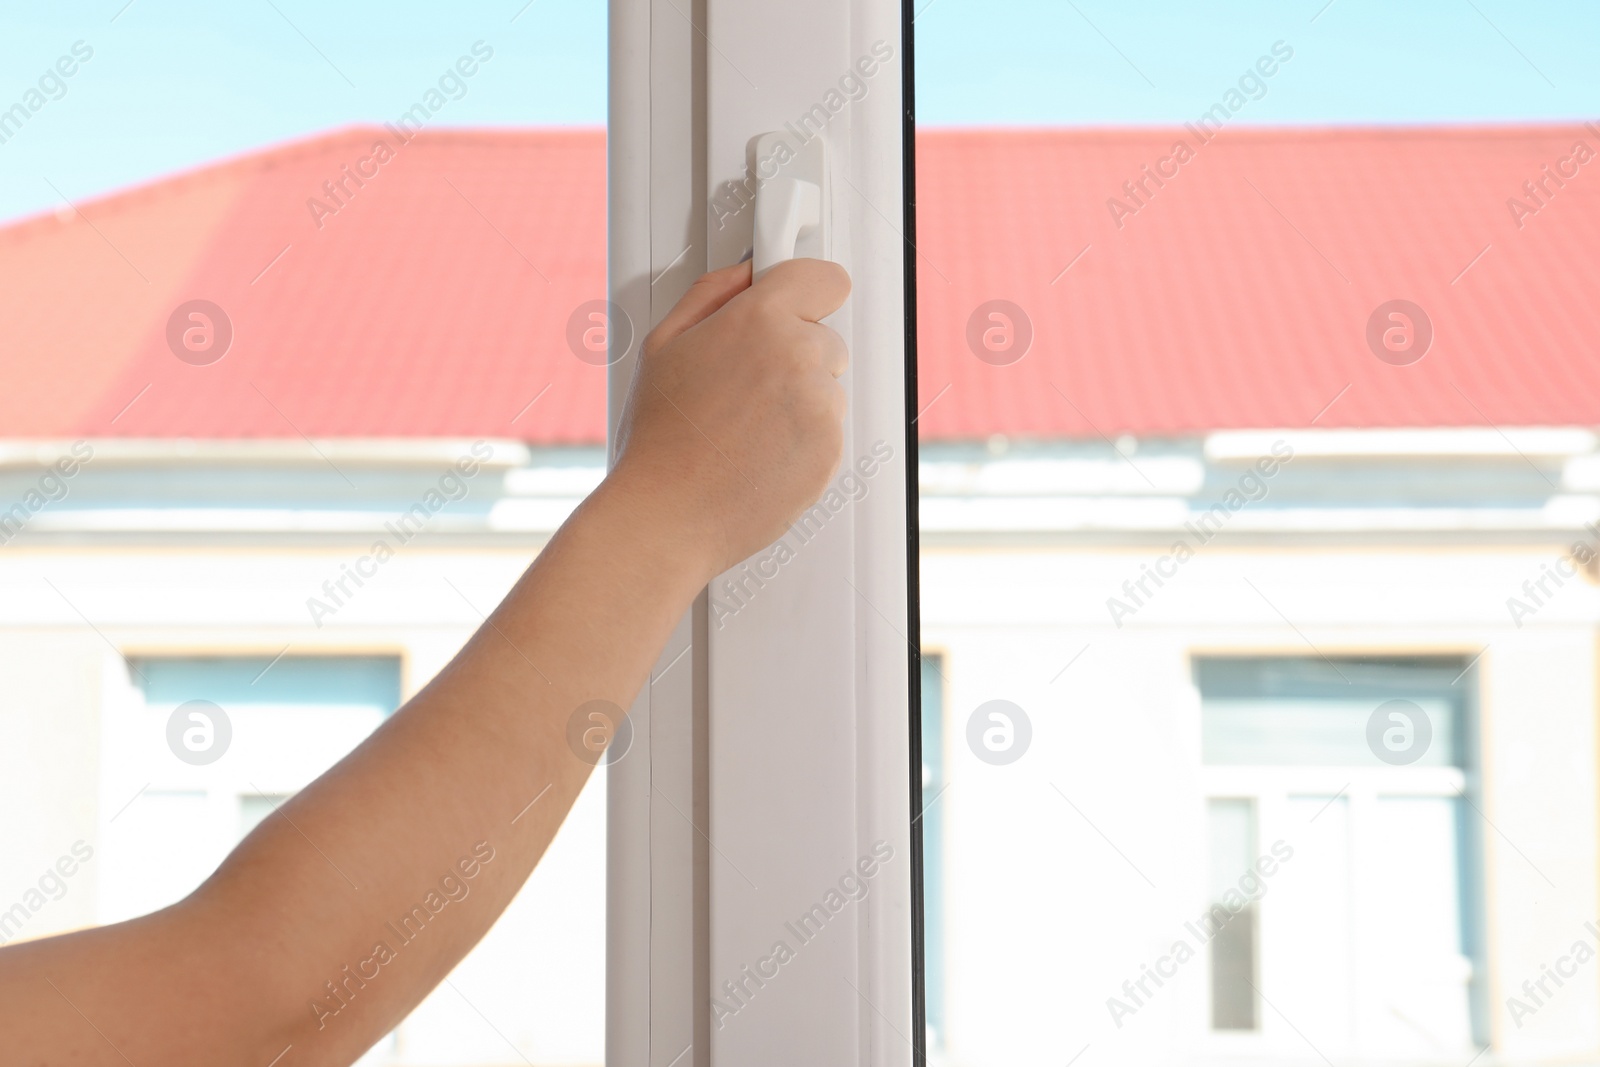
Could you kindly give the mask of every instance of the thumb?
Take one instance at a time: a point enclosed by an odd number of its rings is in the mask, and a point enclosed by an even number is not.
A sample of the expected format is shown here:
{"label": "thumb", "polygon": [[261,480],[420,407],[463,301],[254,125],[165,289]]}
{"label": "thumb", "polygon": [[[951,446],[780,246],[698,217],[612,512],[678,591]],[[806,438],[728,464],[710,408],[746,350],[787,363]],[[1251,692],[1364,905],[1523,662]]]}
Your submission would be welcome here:
{"label": "thumb", "polygon": [[677,337],[708,317],[751,284],[751,262],[747,260],[740,263],[704,274],[692,284],[688,290],[651,332],[644,342],[644,351],[647,355],[664,347]]}

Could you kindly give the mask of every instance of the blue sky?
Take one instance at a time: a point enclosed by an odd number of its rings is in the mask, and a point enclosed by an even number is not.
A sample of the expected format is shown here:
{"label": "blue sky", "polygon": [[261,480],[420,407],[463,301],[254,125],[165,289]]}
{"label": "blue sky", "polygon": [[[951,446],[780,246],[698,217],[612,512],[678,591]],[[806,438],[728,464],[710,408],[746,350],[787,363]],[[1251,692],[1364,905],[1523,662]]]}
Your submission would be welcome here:
{"label": "blue sky", "polygon": [[931,124],[1150,124],[1190,118],[1211,105],[1277,39],[1294,48],[1295,57],[1273,80],[1270,91],[1244,114],[1255,124],[1513,121],[1600,116],[1600,4],[1587,0],[1238,0],[917,0],[918,118]]}
{"label": "blue sky", "polygon": [[[602,0],[494,0],[325,4],[304,0],[62,0],[0,15],[0,110],[12,105],[80,39],[95,53],[0,151],[0,220],[50,208],[59,202],[51,186],[77,200],[226,156],[350,123],[390,119],[405,109],[478,39],[495,54],[441,117],[440,125],[601,124],[605,113],[605,5]],[[919,117],[925,124],[1146,124],[1182,121],[1207,108],[1279,39],[1295,54],[1246,114],[1255,123],[1515,121],[1600,116],[1600,3],[1563,0],[1141,0],[918,0]]]}

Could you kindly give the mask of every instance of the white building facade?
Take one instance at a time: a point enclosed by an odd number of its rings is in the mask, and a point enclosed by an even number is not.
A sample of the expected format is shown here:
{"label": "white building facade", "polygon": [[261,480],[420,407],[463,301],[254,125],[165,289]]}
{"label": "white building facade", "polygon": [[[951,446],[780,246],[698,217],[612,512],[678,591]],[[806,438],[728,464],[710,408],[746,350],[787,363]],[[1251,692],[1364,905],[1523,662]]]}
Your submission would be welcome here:
{"label": "white building facade", "polygon": [[[921,458],[929,1042],[939,1062],[982,1066],[1085,1058],[1084,1063],[1466,1063],[1487,1043],[1494,1063],[1600,1062],[1596,692],[1599,603],[1591,560],[1600,505],[1600,451],[1590,431],[1551,429],[1222,433],[1174,441],[928,443]],[[603,471],[599,447],[538,448],[502,441],[165,442],[9,442],[0,458],[0,502],[11,508],[0,553],[0,803],[14,818],[0,869],[0,933],[9,941],[125,918],[181,898],[261,818],[351,747],[448,660]],[[368,1061],[404,1065],[593,1064],[603,1060],[604,787],[597,775],[514,907],[465,963]]]}

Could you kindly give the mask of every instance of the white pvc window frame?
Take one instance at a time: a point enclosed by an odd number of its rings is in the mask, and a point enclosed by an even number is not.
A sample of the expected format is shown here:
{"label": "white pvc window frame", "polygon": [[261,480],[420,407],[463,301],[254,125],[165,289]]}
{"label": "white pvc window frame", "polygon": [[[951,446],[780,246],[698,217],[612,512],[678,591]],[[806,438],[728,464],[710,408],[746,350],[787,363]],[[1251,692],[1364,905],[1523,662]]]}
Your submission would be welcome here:
{"label": "white pvc window frame", "polygon": [[752,142],[761,133],[784,131],[799,146],[820,130],[826,146],[828,254],[853,275],[853,297],[831,320],[852,349],[844,464],[823,512],[711,586],[679,626],[632,710],[633,746],[608,772],[607,1062],[613,1067],[728,1067],[763,1062],[906,1066],[923,1059],[916,989],[918,850],[914,847],[915,669],[915,455],[906,397],[914,393],[907,325],[913,305],[907,189],[910,133],[909,17],[899,0],[610,0],[609,295],[634,328],[613,326],[612,429],[631,378],[639,340],[702,271],[738,261],[751,246],[751,199],[782,160],[753,159]]}

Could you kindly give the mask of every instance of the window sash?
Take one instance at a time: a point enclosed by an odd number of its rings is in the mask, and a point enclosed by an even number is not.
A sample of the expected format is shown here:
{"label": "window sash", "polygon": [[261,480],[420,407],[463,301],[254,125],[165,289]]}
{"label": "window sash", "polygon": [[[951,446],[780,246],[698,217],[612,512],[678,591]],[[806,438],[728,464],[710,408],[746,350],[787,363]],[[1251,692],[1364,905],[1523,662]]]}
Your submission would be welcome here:
{"label": "window sash", "polygon": [[[878,459],[866,491],[830,513],[824,529],[790,539],[792,561],[724,576],[746,590],[730,618],[721,579],[681,622],[632,712],[635,740],[628,756],[609,768],[608,1062],[641,1066],[760,1063],[780,1047],[788,1060],[837,1064],[911,1064],[922,1046],[913,982],[914,862],[911,819],[921,781],[913,772],[911,655],[917,626],[909,595],[914,455],[908,450],[907,250],[900,220],[905,214],[907,16],[899,0],[611,0],[610,298],[626,311],[641,338],[702,270],[737,261],[750,243],[750,215],[726,192],[746,176],[748,142],[813,112],[864,57],[879,57],[869,92],[829,112],[824,134],[832,177],[831,256],[853,274],[853,299],[831,320],[856,356],[844,381],[850,398],[844,462]],[[611,367],[613,429],[631,374],[637,343]],[[788,942],[795,962],[770,963],[777,942]],[[800,920],[820,904],[828,915],[815,931]]]}

